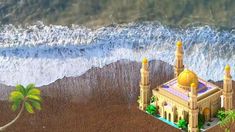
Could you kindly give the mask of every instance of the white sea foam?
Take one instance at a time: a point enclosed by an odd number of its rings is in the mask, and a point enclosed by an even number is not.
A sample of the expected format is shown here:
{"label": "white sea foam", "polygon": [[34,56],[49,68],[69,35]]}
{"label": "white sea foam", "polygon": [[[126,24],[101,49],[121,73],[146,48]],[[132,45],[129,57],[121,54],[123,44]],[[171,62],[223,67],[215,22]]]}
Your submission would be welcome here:
{"label": "white sea foam", "polygon": [[92,67],[101,67],[105,65],[121,59],[128,59],[140,62],[143,57],[160,60],[173,64],[174,60],[175,42],[180,39],[183,40],[185,52],[185,65],[196,72],[200,76],[206,79],[218,80],[222,80],[223,76],[223,68],[227,63],[231,65],[232,69],[232,74],[235,78],[235,36],[233,31],[218,31],[208,26],[198,27],[193,27],[186,29],[175,29],[152,23],[146,23],[138,24],[130,23],[132,24],[105,27],[94,29],[78,26],[69,27],[52,25],[48,26],[41,24],[24,27],[16,27],[12,25],[6,25],[1,27],[0,34],[0,82],[9,85],[14,85],[19,83],[26,84],[33,82],[38,86],[45,85],[65,76],[79,76],[88,70]]}

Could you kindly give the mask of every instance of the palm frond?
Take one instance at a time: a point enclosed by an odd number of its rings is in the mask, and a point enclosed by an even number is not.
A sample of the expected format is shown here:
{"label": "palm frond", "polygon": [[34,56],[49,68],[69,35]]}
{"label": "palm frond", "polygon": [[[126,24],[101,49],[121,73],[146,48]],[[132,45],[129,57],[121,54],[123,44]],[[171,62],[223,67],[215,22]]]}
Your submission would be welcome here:
{"label": "palm frond", "polygon": [[26,97],[29,99],[35,100],[41,102],[41,97],[37,95],[27,95]]}
{"label": "palm frond", "polygon": [[27,85],[26,88],[26,93],[32,89],[35,88],[35,84],[31,83]]}
{"label": "palm frond", "polygon": [[38,110],[41,110],[41,106],[40,102],[33,100],[29,100],[34,108]]}
{"label": "palm frond", "polygon": [[16,101],[17,100],[23,100],[24,99],[24,95],[19,91],[12,91],[10,94],[9,100],[12,102]]}
{"label": "palm frond", "polygon": [[26,93],[26,90],[23,85],[17,84],[19,85],[16,85],[15,89],[16,87],[16,91],[20,91],[25,97]]}
{"label": "palm frond", "polygon": [[28,95],[40,95],[41,93],[41,91],[39,89],[33,88],[29,90],[27,94]]}
{"label": "palm frond", "polygon": [[30,103],[26,102],[25,103],[25,107],[28,112],[32,114],[33,113],[34,113],[33,107],[32,107]]}
{"label": "palm frond", "polygon": [[11,109],[14,111],[15,111],[19,108],[21,101],[18,100],[18,101],[13,102]]}
{"label": "palm frond", "polygon": [[234,113],[235,115],[234,111],[227,111],[225,112],[226,116],[224,119],[219,122],[220,126],[225,127],[227,125],[228,125],[234,121],[235,118],[234,115],[235,117]]}
{"label": "palm frond", "polygon": [[220,126],[224,127],[224,126],[228,125],[228,124],[230,120],[229,118],[225,118],[225,119],[219,122]]}

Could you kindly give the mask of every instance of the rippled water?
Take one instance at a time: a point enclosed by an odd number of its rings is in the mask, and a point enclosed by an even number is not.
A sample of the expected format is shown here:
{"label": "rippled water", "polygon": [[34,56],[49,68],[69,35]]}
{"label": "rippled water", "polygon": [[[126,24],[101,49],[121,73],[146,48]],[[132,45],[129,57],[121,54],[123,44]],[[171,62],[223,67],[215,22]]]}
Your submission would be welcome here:
{"label": "rippled water", "polygon": [[[175,42],[180,39],[184,42],[185,58],[185,66],[193,70],[200,76],[207,79],[222,80],[223,76],[223,67],[227,64],[231,64],[233,70],[235,65],[235,38],[234,31],[220,31],[214,28],[207,26],[192,27],[183,29],[166,27],[160,24],[151,23],[133,23],[122,25],[104,27],[96,29],[92,29],[75,25],[71,27],[51,25],[52,26],[46,26],[42,24],[35,25],[24,27],[17,27],[10,25],[1,27],[0,36],[0,69],[1,73],[0,80],[3,84],[14,85],[18,83],[25,84],[35,82],[38,86],[45,85],[65,76],[78,76],[82,74],[92,67],[101,67],[105,65],[121,59],[127,59],[136,61],[140,61],[144,57],[152,59],[162,60],[174,65],[174,60]],[[235,78],[235,73],[232,69],[232,74]]]}
{"label": "rippled water", "polygon": [[231,29],[235,27],[235,0],[39,0],[1,0],[0,5],[0,24],[7,24],[11,23],[17,25],[21,24],[24,25],[28,23],[32,24],[33,23],[39,20],[49,24],[68,25],[72,24],[92,26],[100,26],[112,24],[117,24],[134,22],[153,21],[160,21],[163,25],[177,26],[184,27],[188,25],[195,25],[200,24],[205,25],[214,25],[218,27],[226,28]]}

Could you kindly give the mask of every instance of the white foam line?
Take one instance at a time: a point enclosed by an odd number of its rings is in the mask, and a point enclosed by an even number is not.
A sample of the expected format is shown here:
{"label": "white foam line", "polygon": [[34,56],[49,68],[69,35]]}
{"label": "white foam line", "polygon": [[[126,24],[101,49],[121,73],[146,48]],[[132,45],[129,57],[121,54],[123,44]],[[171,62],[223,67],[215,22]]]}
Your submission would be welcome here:
{"label": "white foam line", "polygon": [[174,60],[175,42],[181,38],[184,44],[185,54],[184,62],[186,66],[196,72],[201,77],[205,79],[222,80],[223,76],[223,68],[226,64],[230,64],[232,68],[232,74],[235,78],[235,37],[233,32],[223,31],[220,32],[207,26],[201,27],[194,27],[187,29],[173,29],[157,24],[152,23],[138,24],[130,23],[132,24],[110,27],[104,27],[93,30],[85,27],[75,26],[69,28],[65,26],[57,26],[53,25],[49,26],[42,25],[37,25],[29,26],[25,28],[8,25],[1,27],[0,34],[0,82],[9,85],[14,85],[19,83],[26,84],[33,82],[38,86],[46,85],[60,78],[72,76],[78,76],[84,73],[92,67],[101,67],[121,59],[127,59],[135,61],[140,61],[144,57],[151,59],[161,60],[174,65]]}

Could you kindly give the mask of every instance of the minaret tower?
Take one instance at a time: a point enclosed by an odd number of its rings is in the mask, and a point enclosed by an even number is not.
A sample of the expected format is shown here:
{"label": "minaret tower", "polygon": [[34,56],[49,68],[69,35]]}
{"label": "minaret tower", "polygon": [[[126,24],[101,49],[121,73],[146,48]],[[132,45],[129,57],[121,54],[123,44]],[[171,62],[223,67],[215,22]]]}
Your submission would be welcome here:
{"label": "minaret tower", "polygon": [[148,61],[145,57],[142,62],[142,67],[140,71],[141,75],[140,88],[140,96],[139,107],[141,110],[145,110],[145,109],[147,106],[150,100],[150,85],[149,76]]}
{"label": "minaret tower", "polygon": [[223,97],[224,97],[223,101],[224,101],[223,103],[225,110],[231,110],[233,108],[232,101],[233,90],[232,87],[232,77],[230,73],[230,67],[231,66],[227,65],[225,67],[224,77],[223,86]]}
{"label": "minaret tower", "polygon": [[177,76],[184,70],[183,59],[183,53],[184,55],[183,50],[182,41],[178,41],[176,44],[175,59],[174,74],[175,77],[179,77]]}
{"label": "minaret tower", "polygon": [[192,83],[191,86],[191,92],[189,94],[189,118],[188,131],[191,132],[198,132],[198,114],[199,110],[198,112],[197,99],[197,89],[196,84]]}

